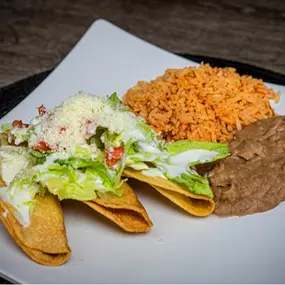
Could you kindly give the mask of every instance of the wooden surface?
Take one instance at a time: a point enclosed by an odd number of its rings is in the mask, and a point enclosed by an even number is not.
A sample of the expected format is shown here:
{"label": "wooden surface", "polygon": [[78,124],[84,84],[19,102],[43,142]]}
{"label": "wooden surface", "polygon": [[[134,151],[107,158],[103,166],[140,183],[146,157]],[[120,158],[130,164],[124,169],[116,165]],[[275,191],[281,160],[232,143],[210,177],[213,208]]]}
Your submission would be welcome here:
{"label": "wooden surface", "polygon": [[92,22],[99,18],[103,18],[146,40],[170,51],[217,57],[245,62],[285,74],[285,0],[248,0],[220,1],[206,0],[202,1],[162,0],[151,1],[147,0],[132,1],[128,0],[16,0],[0,0],[0,87],[36,73],[55,67],[81,37]]}

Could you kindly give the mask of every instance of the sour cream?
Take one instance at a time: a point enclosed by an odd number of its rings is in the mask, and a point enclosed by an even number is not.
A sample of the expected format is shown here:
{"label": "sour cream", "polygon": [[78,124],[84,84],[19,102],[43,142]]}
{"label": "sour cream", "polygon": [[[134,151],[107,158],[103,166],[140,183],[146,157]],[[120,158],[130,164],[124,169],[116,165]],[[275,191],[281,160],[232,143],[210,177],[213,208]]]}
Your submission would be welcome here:
{"label": "sour cream", "polygon": [[190,162],[195,162],[199,161],[202,163],[213,160],[218,154],[218,152],[210,150],[194,149],[189,150],[185,151],[173,156],[169,156],[168,163],[157,163],[158,170],[152,169],[142,172],[146,175],[151,176],[160,176],[164,174],[162,173],[167,173],[171,177],[180,177],[184,173],[190,172],[197,175],[197,172],[189,167]]}
{"label": "sour cream", "polygon": [[20,224],[24,226],[24,227],[29,225],[30,223],[30,207],[29,202],[33,201],[30,195],[30,188],[26,187],[21,187],[21,189],[16,191],[15,195],[10,195],[10,190],[6,187],[1,187],[0,190],[0,198],[12,206],[16,209],[15,215]]}
{"label": "sour cream", "polygon": [[169,162],[172,164],[179,165],[187,163],[188,164],[192,162],[200,161],[202,163],[213,160],[219,153],[215,151],[211,150],[195,149],[191,149],[186,151],[176,154],[178,155],[172,156],[170,157]]}
{"label": "sour cream", "polygon": [[0,199],[6,202],[12,206],[16,209],[16,217],[20,223],[24,226],[30,225],[30,207],[29,202],[33,201],[30,195],[30,187],[23,185],[20,190],[18,185],[13,186],[11,183],[15,177],[21,170],[26,168],[29,163],[28,159],[25,155],[20,153],[14,152],[5,151],[3,146],[0,151],[1,161],[1,174],[2,178],[6,185],[6,187],[0,187]]}
{"label": "sour cream", "polygon": [[143,170],[142,173],[147,176],[154,177],[161,177],[166,179],[166,178],[160,170],[156,168],[150,168],[146,170]]}
{"label": "sour cream", "polygon": [[7,152],[3,150],[1,151],[0,149],[1,165],[1,175],[6,185],[9,185],[22,168],[25,168],[29,162],[26,156],[18,154],[12,153]]}
{"label": "sour cream", "polygon": [[157,147],[153,145],[148,142],[139,142],[139,145],[143,153],[144,152],[155,154],[161,153],[161,152]]}

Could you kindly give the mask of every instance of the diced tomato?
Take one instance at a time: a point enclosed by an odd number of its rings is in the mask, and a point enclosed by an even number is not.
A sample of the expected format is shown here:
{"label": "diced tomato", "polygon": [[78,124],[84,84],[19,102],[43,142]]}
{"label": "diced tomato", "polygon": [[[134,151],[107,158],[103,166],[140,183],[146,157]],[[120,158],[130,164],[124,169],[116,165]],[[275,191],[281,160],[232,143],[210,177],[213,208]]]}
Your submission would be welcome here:
{"label": "diced tomato", "polygon": [[12,127],[24,128],[22,127],[27,128],[29,127],[29,124],[25,124],[21,121],[23,120],[14,120],[12,124]]}
{"label": "diced tomato", "polygon": [[23,123],[22,120],[14,120],[12,124],[13,128],[14,127],[22,128],[23,127]]}
{"label": "diced tomato", "polygon": [[47,113],[47,110],[45,106],[44,105],[40,105],[42,106],[38,107],[38,112],[40,116],[41,114],[41,116]]}
{"label": "diced tomato", "polygon": [[35,146],[33,146],[33,149],[38,150],[44,152],[52,149],[50,147],[46,142],[42,141],[41,141]]}
{"label": "diced tomato", "polygon": [[59,132],[61,134],[65,132],[66,130],[66,128],[64,127],[62,127]]}
{"label": "diced tomato", "polygon": [[121,147],[115,147],[113,151],[111,152],[113,159],[119,160],[123,157],[124,153],[124,147],[120,146]]}
{"label": "diced tomato", "polygon": [[87,120],[86,123],[86,135],[90,137],[96,134],[97,124],[97,123],[90,120]]}
{"label": "diced tomato", "polygon": [[124,147],[120,146],[121,147],[116,147],[112,150],[109,149],[105,149],[105,158],[106,162],[109,166],[113,168],[122,158],[124,154]]}

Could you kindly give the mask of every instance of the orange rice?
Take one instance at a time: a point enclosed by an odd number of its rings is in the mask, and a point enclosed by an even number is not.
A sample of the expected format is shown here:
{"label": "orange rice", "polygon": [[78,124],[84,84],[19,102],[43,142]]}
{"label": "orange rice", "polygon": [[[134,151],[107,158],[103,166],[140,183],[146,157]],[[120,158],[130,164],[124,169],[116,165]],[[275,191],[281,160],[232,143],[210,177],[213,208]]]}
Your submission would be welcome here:
{"label": "orange rice", "polygon": [[160,132],[162,137],[167,141],[174,141],[184,139],[189,139],[201,141],[224,142],[229,142],[233,137],[234,132],[249,124],[262,119],[273,117],[277,115],[270,105],[269,100],[279,101],[279,94],[275,94],[272,89],[267,88],[262,80],[253,78],[246,75],[240,76],[234,68],[222,68],[212,67],[208,64],[202,64],[198,68],[192,67],[181,69],[167,69],[163,75],[150,82],[145,82],[139,81],[136,86],[128,90],[123,99],[124,104],[128,106],[138,115],[142,116],[156,131]]}

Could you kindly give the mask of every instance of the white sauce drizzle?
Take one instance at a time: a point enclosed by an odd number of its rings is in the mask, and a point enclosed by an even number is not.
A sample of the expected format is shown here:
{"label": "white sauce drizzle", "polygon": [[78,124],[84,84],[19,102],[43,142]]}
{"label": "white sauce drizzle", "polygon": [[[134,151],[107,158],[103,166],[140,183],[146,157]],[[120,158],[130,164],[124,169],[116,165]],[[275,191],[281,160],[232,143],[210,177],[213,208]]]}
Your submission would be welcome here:
{"label": "white sauce drizzle", "polygon": [[5,151],[3,146],[0,152],[1,160],[0,159],[1,165],[1,176],[7,187],[0,187],[0,199],[8,203],[16,209],[16,215],[19,222],[24,226],[29,225],[30,221],[30,206],[25,202],[31,202],[32,200],[30,193],[30,188],[24,186],[20,189],[15,187],[11,188],[10,184],[18,173],[24,168],[28,165],[29,161],[25,155],[13,152],[14,153],[10,153]]}
{"label": "white sauce drizzle", "polygon": [[150,168],[146,170],[141,171],[143,172],[141,173],[147,176],[154,177],[161,177],[166,179],[166,178],[160,170],[156,168]]}

